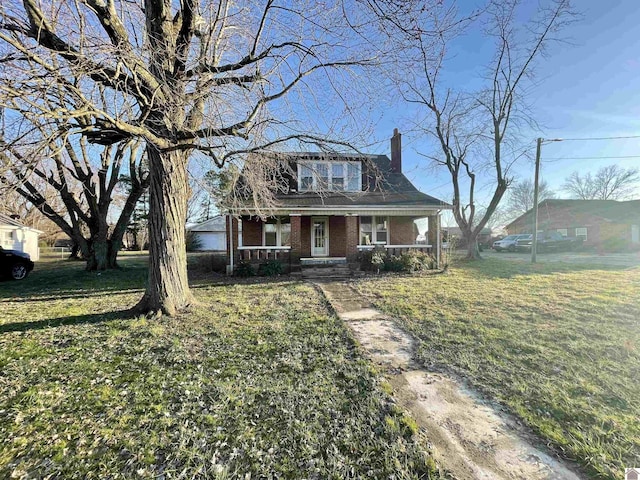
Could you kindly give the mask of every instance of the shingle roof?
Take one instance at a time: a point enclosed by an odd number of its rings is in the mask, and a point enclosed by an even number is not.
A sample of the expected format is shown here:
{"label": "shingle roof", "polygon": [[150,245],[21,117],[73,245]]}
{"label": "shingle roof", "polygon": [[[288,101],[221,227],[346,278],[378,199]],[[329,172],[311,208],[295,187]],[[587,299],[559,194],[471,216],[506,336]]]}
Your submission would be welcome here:
{"label": "shingle roof", "polygon": [[[297,192],[292,190],[288,193],[278,194],[276,197],[281,207],[288,208],[322,206],[340,206],[347,207],[370,206],[417,207],[431,207],[446,208],[451,207],[446,202],[421,192],[409,181],[403,173],[391,172],[391,160],[385,155],[336,155],[329,157],[325,155],[316,153],[292,153],[283,155],[288,156],[292,165],[297,161],[319,159],[332,161],[357,160],[363,160],[363,192],[336,192],[332,191],[318,192]],[[290,181],[295,185],[298,181],[292,177]]]}
{"label": "shingle roof", "polygon": [[10,225],[12,226],[24,228],[26,226],[25,225],[14,219],[4,214],[0,213],[0,224],[5,225]]}
{"label": "shingle roof", "polygon": [[[592,200],[570,199],[546,199],[538,205],[539,210],[549,207],[566,208],[576,215],[587,215],[599,217],[612,222],[631,223],[640,219],[640,200],[621,201],[611,200]],[[529,210],[506,226],[507,228],[519,221],[525,217],[532,214],[532,210]]]}

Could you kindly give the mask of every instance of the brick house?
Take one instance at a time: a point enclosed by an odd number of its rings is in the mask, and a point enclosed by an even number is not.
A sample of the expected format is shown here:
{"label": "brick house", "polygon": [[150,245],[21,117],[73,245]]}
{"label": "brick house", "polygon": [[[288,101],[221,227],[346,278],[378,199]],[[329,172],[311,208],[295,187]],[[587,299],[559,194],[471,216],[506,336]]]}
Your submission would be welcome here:
{"label": "brick house", "polygon": [[[359,251],[373,249],[376,245],[395,254],[413,248],[431,252],[439,261],[440,249],[440,211],[451,207],[444,202],[417,190],[402,172],[401,136],[396,129],[391,140],[391,159],[384,155],[301,153],[289,153],[279,156],[285,159],[283,169],[286,186],[276,197],[277,206],[270,210],[271,217],[264,219],[256,215],[256,210],[250,202],[229,212],[227,224],[228,239],[227,252],[233,251],[235,255],[229,256],[231,265],[240,260],[261,260],[287,257],[294,265],[318,262],[345,262],[357,255]],[[415,220],[427,218],[428,231],[426,244],[417,244],[418,231]],[[237,233],[241,224],[242,240],[239,245]]]}
{"label": "brick house", "polygon": [[[582,237],[584,241],[584,246],[594,248],[600,251],[620,251],[640,249],[640,200],[623,201],[607,200],[576,200],[546,199],[538,205],[538,231],[557,231],[566,237]],[[532,232],[533,216],[533,210],[529,210],[506,226],[508,234],[528,233]]]}

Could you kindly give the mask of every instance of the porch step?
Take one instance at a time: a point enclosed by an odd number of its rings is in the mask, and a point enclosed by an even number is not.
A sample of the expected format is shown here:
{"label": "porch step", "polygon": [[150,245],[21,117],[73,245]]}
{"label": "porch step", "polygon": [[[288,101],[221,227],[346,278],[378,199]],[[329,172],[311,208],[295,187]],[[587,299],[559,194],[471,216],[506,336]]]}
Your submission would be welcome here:
{"label": "porch step", "polygon": [[322,266],[307,267],[303,267],[301,273],[302,278],[308,279],[329,278],[348,278],[352,276],[352,272],[346,264],[342,265]]}
{"label": "porch step", "polygon": [[308,267],[327,267],[347,265],[346,257],[312,257],[308,258],[300,258],[300,263],[303,268]]}

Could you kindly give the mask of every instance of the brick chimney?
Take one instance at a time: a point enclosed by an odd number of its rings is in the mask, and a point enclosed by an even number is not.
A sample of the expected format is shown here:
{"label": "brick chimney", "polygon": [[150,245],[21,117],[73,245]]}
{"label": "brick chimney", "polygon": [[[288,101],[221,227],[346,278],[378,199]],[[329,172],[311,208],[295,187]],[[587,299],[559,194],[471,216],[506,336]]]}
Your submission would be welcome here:
{"label": "brick chimney", "polygon": [[402,173],[402,165],[401,142],[401,134],[399,133],[397,127],[394,130],[393,136],[391,139],[391,171],[395,173]]}

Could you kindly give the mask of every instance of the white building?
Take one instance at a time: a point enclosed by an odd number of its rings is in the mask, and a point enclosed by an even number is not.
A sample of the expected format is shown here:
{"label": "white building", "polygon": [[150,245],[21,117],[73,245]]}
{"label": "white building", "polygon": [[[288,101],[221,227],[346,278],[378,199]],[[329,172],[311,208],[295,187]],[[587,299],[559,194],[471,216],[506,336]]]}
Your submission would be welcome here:
{"label": "white building", "polygon": [[[189,226],[188,225],[187,230],[194,233],[199,239],[201,244],[198,250],[205,251],[226,251],[226,228],[227,216],[219,215],[198,224]],[[240,230],[239,235],[239,240],[241,243],[241,237],[242,233]]]}
{"label": "white building", "polygon": [[17,250],[29,254],[33,261],[38,261],[40,255],[38,242],[41,231],[28,227],[22,224],[17,220],[0,213],[0,246],[8,250]]}

